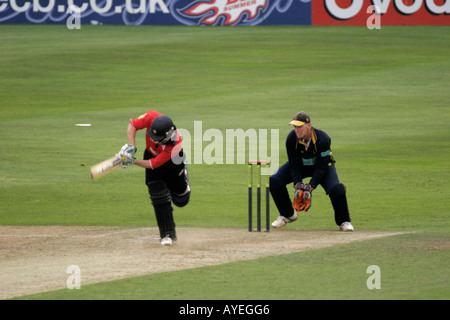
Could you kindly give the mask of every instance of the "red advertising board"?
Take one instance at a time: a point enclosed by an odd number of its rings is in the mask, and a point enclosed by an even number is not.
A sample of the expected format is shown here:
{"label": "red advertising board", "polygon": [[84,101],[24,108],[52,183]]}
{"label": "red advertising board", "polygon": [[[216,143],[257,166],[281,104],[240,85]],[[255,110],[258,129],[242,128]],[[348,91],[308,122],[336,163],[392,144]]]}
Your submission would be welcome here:
{"label": "red advertising board", "polygon": [[366,25],[369,18],[375,14],[374,9],[378,10],[381,25],[450,25],[450,0],[314,0],[312,3],[312,25]]}

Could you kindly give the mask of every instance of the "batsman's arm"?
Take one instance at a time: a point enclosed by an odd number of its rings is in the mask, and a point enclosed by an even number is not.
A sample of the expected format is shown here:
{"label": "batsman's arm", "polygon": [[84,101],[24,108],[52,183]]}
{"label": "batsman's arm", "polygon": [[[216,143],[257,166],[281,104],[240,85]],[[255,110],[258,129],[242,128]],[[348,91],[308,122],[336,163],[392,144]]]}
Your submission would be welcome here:
{"label": "batsman's arm", "polygon": [[128,126],[127,131],[127,137],[128,143],[134,146],[136,145],[135,141],[136,133],[137,131],[135,127],[130,123]]}
{"label": "batsman's arm", "polygon": [[[157,155],[156,157],[149,160],[138,160],[136,159],[134,163],[135,164],[141,167],[151,169],[155,169],[159,167],[169,161],[174,161],[172,158],[172,150],[181,150],[181,146],[180,144],[178,148],[171,147],[171,146],[167,147],[164,151]],[[179,153],[174,153],[177,154]]]}
{"label": "batsman's arm", "polygon": [[[134,146],[136,145],[135,142],[136,134],[137,130],[131,122],[129,123],[127,130],[127,136],[128,144],[130,144]],[[136,159],[134,163],[136,165],[140,167],[152,169],[152,166],[150,161],[148,160],[138,160]]]}
{"label": "batsman's arm", "polygon": [[136,165],[140,167],[151,169],[153,169],[153,168],[150,161],[148,160],[136,160],[135,162],[135,166]]}
{"label": "batsman's arm", "polygon": [[121,160],[122,166],[123,169],[128,168],[131,164],[135,164],[136,165],[144,168],[153,169],[151,162],[148,160],[139,160],[134,157],[130,158],[122,157],[122,162]]}

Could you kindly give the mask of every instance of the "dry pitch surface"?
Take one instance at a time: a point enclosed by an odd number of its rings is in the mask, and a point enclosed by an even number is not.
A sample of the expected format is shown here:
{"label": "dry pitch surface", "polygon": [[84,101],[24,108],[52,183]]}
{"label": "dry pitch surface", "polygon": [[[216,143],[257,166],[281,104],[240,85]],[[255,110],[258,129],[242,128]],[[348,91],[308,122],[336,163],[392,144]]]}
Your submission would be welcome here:
{"label": "dry pitch surface", "polygon": [[177,228],[178,239],[172,247],[162,247],[159,242],[158,232],[156,228],[134,228],[95,226],[37,226],[33,227],[13,226],[0,226],[0,300],[19,296],[53,290],[67,288],[67,280],[71,274],[66,273],[69,266],[74,265],[80,267],[81,285],[144,275],[226,263],[234,261],[255,259],[257,258],[317,249],[358,241],[394,235],[399,233],[372,231],[341,232],[337,231],[285,229],[259,233],[249,232],[245,229],[235,229]]}

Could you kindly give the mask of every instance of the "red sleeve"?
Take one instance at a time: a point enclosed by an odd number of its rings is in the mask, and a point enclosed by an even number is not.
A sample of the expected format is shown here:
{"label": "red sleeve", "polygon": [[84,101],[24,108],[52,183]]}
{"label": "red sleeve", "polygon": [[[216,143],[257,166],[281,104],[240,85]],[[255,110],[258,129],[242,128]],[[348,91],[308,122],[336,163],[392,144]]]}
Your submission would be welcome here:
{"label": "red sleeve", "polygon": [[161,166],[175,157],[178,157],[180,152],[182,148],[182,138],[178,131],[177,132],[177,138],[175,144],[176,145],[160,145],[157,149],[161,148],[161,152],[155,157],[149,160],[151,163],[152,169],[155,169]]}
{"label": "red sleeve", "polygon": [[137,118],[135,119],[131,119],[130,122],[135,128],[136,130],[140,130],[146,128],[150,128],[153,120],[155,118],[158,116],[162,115],[161,113],[154,111],[148,111],[147,113],[143,114]]}

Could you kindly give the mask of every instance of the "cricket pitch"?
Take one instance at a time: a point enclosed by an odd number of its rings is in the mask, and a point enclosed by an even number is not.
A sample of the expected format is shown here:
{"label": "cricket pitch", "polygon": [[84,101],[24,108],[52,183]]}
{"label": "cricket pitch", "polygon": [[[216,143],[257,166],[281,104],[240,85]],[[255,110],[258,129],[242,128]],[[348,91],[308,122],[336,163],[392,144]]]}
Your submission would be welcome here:
{"label": "cricket pitch", "polygon": [[342,232],[338,231],[289,229],[273,230],[269,232],[249,232],[245,229],[217,228],[177,228],[177,239],[172,247],[160,246],[158,230],[154,227],[144,228],[135,228],[99,226],[0,226],[0,295],[1,300],[36,293],[67,288],[66,282],[70,274],[66,273],[67,268],[72,265],[79,266],[81,273],[81,285],[89,284],[150,274],[221,264],[235,261],[256,259],[261,257],[278,255],[317,249],[358,241],[395,235],[400,233],[392,232],[368,231]]}

